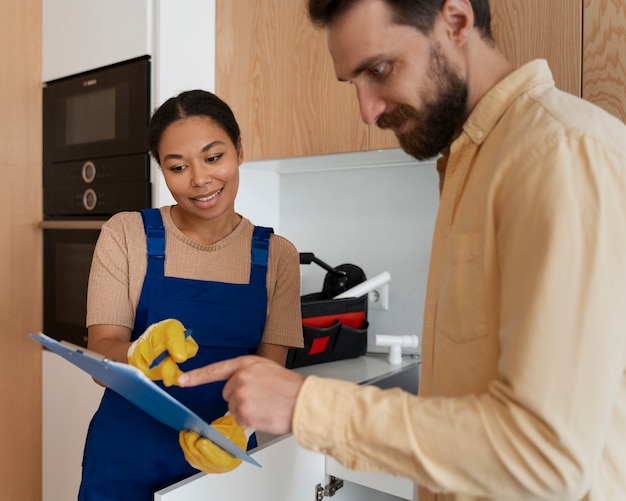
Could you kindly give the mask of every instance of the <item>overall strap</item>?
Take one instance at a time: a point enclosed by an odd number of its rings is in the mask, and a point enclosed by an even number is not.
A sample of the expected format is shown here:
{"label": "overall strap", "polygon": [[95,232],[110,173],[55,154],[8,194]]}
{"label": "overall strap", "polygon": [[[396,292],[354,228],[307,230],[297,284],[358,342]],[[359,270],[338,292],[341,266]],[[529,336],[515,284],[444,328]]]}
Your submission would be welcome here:
{"label": "overall strap", "polygon": [[270,236],[273,232],[272,228],[263,227],[259,226],[255,226],[253,233],[251,257],[251,265],[250,284],[264,285],[265,288],[266,283],[269,249],[269,244]]}
{"label": "overall strap", "polygon": [[165,250],[165,230],[159,208],[141,210],[141,214],[146,235],[148,264],[147,274],[157,273],[163,276],[164,272]]}

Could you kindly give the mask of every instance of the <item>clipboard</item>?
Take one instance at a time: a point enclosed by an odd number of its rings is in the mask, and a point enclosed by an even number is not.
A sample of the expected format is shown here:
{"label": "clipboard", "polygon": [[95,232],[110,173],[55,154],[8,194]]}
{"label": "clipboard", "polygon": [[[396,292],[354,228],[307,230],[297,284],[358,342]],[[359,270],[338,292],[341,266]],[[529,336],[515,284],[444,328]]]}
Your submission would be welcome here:
{"label": "clipboard", "polygon": [[89,374],[109,388],[113,390],[164,424],[179,431],[186,430],[191,430],[208,439],[233,456],[251,464],[260,467],[261,465],[240,448],[192,411],[171,396],[154,383],[138,369],[130,365],[113,361],[99,354],[64,341],[57,341],[40,332],[39,334],[28,334],[31,338]]}

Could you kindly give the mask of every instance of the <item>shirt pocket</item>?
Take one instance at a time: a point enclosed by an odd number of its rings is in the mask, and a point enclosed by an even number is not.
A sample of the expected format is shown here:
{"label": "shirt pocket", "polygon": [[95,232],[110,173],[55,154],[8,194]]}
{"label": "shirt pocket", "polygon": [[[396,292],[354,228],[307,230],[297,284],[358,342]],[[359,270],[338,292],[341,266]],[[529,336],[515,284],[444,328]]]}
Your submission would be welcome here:
{"label": "shirt pocket", "polygon": [[459,234],[451,237],[447,251],[447,267],[442,272],[437,306],[436,323],[436,331],[444,336],[457,343],[464,343],[487,335],[487,327],[485,305],[485,289],[483,267],[483,240],[481,234]]}

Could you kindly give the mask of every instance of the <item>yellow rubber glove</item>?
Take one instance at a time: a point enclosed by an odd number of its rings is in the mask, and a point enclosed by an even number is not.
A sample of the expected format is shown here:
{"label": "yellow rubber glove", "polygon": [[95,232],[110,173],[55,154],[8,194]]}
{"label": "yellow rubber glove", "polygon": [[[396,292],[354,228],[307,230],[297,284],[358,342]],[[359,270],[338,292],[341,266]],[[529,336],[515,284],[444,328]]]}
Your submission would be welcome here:
{"label": "yellow rubber glove", "polygon": [[[224,473],[232,470],[241,464],[242,460],[234,457],[209,440],[192,431],[185,430],[179,433],[179,442],[184,454],[185,458],[191,466],[207,473]],[[212,426],[243,450],[246,450],[248,439],[253,430],[245,430],[238,425],[233,415],[228,413],[211,423]]]}
{"label": "yellow rubber glove", "polygon": [[[177,364],[183,362],[197,354],[198,345],[191,336],[185,337],[185,328],[180,321],[173,319],[167,319],[149,326],[146,330],[130,347],[128,351],[128,364],[138,368],[151,380],[162,380],[166,386],[178,385],[177,380],[182,373]],[[166,354],[164,359],[154,367],[150,367],[161,354]]]}

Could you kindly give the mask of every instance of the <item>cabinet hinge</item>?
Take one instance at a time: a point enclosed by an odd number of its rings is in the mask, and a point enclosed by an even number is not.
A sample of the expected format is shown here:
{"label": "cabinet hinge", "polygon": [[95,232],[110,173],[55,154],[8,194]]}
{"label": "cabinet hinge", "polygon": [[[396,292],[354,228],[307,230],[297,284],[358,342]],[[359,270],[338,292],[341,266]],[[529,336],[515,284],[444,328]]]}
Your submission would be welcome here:
{"label": "cabinet hinge", "polygon": [[330,497],[334,496],[335,492],[343,487],[343,480],[332,476],[330,476],[330,482],[323,488],[321,484],[317,484],[316,489],[316,501],[321,501],[325,497]]}

